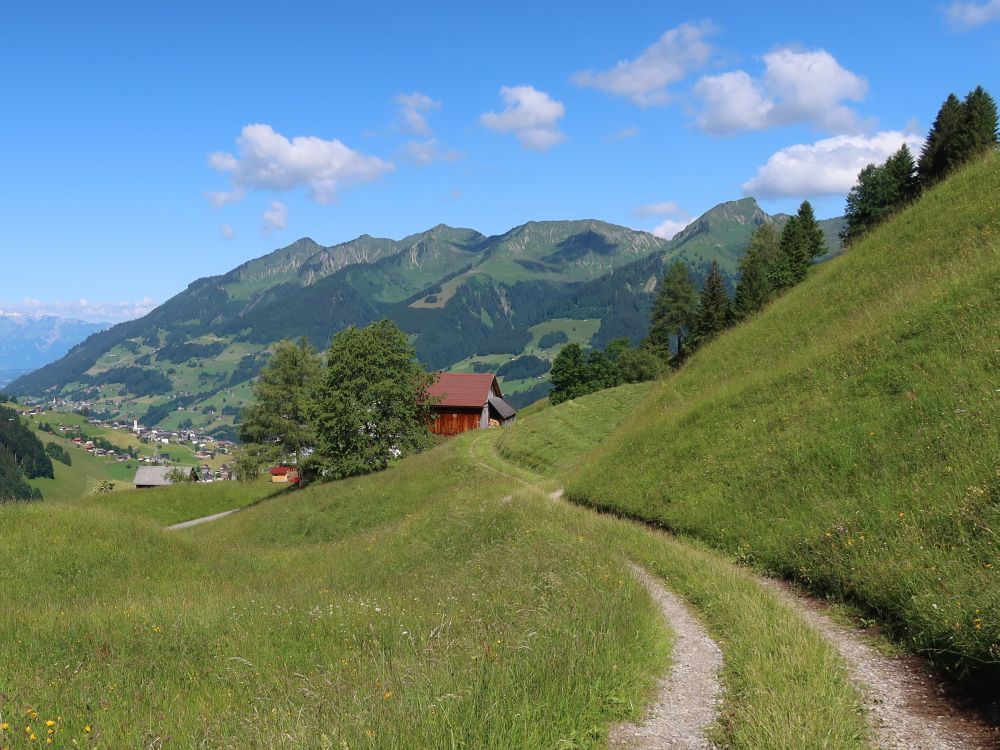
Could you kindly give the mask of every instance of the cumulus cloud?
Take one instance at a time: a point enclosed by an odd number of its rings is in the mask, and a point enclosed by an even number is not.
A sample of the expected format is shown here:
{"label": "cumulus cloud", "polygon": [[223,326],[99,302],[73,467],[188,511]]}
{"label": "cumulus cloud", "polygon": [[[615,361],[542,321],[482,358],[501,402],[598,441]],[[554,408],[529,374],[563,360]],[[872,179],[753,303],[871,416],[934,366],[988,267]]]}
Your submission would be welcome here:
{"label": "cumulus cloud", "polygon": [[337,139],[327,140],[312,136],[299,136],[289,139],[264,123],[245,126],[237,140],[237,154],[218,152],[208,155],[209,166],[217,171],[230,173],[233,191],[207,194],[215,206],[242,199],[246,190],[288,191],[301,187],[318,203],[329,203],[335,201],[338,190],[373,181],[396,168],[393,163],[350,149]]}
{"label": "cumulus cloud", "polygon": [[854,184],[858,174],[867,164],[883,162],[905,143],[916,156],[924,143],[922,136],[901,131],[884,131],[869,135],[840,135],[808,144],[792,145],[773,154],[764,165],[758,168],[757,175],[742,186],[745,194],[760,197],[812,197],[846,194]]}
{"label": "cumulus cloud", "polygon": [[480,121],[483,126],[496,132],[503,133],[512,132],[521,142],[524,148],[537,151],[546,151],[565,140],[565,134],[558,129],[558,122],[565,114],[565,108],[562,103],[553,99],[546,93],[527,85],[501,87],[500,95],[508,106],[502,113],[488,112],[480,115]]}
{"label": "cumulus cloud", "polygon": [[456,151],[443,149],[436,139],[431,138],[423,141],[411,141],[406,143],[404,147],[404,155],[409,162],[418,166],[425,166],[437,162],[454,162],[464,157],[463,153]]}
{"label": "cumulus cloud", "polygon": [[857,113],[842,101],[860,101],[867,93],[867,80],[841,66],[834,57],[824,50],[802,51],[786,48],[763,55],[765,69],[762,79],[754,79],[746,71],[740,70],[700,78],[693,90],[703,105],[695,121],[701,129],[712,134],[727,134],[744,130],[760,130],[792,123],[808,123],[818,128],[833,131],[855,131],[860,127]]}
{"label": "cumulus cloud", "polygon": [[221,224],[220,227],[220,232],[223,238],[229,240],[233,239],[235,232],[232,226],[227,224]]}
{"label": "cumulus cloud", "polygon": [[272,201],[268,209],[264,211],[263,216],[264,222],[263,230],[266,235],[272,231],[286,229],[288,222],[288,206],[279,201]]}
{"label": "cumulus cloud", "polygon": [[632,213],[636,218],[666,217],[650,231],[658,237],[669,240],[682,230],[691,222],[692,218],[690,214],[673,201],[665,201],[656,203],[639,206],[633,209]]}
{"label": "cumulus cloud", "polygon": [[1000,20],[1000,0],[989,0],[985,3],[967,2],[960,0],[955,0],[944,9],[948,20],[953,29],[962,31],[971,29],[993,21]]}
{"label": "cumulus cloud", "polygon": [[666,219],[653,229],[652,233],[656,236],[666,240],[671,240],[691,223],[691,217]]}
{"label": "cumulus cloud", "polygon": [[101,322],[116,323],[141,317],[156,307],[157,303],[149,297],[136,301],[121,301],[117,302],[95,301],[86,299],[45,301],[25,297],[20,304],[4,306],[4,311],[27,314],[50,315],[61,317],[78,319],[90,322]]}
{"label": "cumulus cloud", "polygon": [[706,39],[718,30],[710,22],[704,22],[697,24],[686,23],[666,32],[636,59],[619,61],[614,67],[602,72],[587,70],[576,73],[571,79],[578,85],[596,89],[615,95],[624,97],[641,107],[667,104],[671,99],[667,86],[682,80],[694,71],[704,66],[711,56],[712,50]]}
{"label": "cumulus cloud", "polygon": [[413,134],[425,136],[430,135],[430,128],[425,114],[431,110],[440,108],[441,103],[420,92],[414,92],[410,94],[401,94],[394,97],[394,101],[400,106],[399,117],[404,129]]}

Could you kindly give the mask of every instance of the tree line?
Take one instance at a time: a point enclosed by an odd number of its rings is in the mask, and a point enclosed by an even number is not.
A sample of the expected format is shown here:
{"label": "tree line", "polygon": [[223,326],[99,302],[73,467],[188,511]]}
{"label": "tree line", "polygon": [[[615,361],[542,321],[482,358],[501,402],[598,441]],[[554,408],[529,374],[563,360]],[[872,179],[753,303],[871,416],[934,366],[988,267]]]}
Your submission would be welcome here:
{"label": "tree line", "polygon": [[278,343],[254,385],[254,403],[244,408],[238,436],[245,445],[233,464],[240,479],[255,479],[262,466],[289,460],[297,465],[302,479],[337,479],[385,469],[391,459],[421,450],[433,443],[429,428],[431,416],[428,389],[435,377],[422,368],[406,335],[392,321],[382,320],[363,328],[351,327],[336,333],[322,358],[305,337],[296,342],[285,340]]}
{"label": "tree line", "polygon": [[998,137],[998,118],[996,101],[981,85],[961,100],[952,92],[940,107],[917,161],[905,144],[882,164],[869,164],[862,169],[847,197],[845,212],[846,225],[840,236],[845,244],[855,241],[914,199],[924,190],[944,178],[970,160],[996,148]]}
{"label": "tree line", "polygon": [[789,218],[780,231],[774,223],[764,223],[754,231],[740,265],[740,274],[734,296],[730,297],[718,262],[714,260],[700,292],[693,281],[689,265],[675,259],[661,279],[652,308],[648,332],[638,348],[632,348],[627,338],[613,341],[604,350],[592,349],[586,353],[576,344],[567,345],[555,359],[550,377],[553,387],[550,400],[555,403],[625,383],[654,379],[668,366],[677,367],[697,348],[731,325],[752,315],[776,296],[805,278],[814,259],[828,252],[824,237],[809,201],[803,201],[796,215]]}
{"label": "tree line", "polygon": [[26,480],[41,477],[53,478],[54,474],[51,460],[42,444],[27,425],[22,422],[17,412],[9,407],[0,407],[0,503],[15,500],[41,500],[42,496],[39,490],[30,486]]}

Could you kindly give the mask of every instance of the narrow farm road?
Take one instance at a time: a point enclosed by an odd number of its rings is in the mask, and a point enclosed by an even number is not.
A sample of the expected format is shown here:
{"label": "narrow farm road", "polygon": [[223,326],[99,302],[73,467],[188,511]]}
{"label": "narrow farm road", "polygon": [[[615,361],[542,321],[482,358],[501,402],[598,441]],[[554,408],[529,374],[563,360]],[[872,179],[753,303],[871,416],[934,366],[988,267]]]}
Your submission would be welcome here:
{"label": "narrow farm road", "polygon": [[225,517],[237,512],[240,508],[236,508],[207,516],[190,520],[168,526],[166,530],[180,530],[217,520]]}
{"label": "narrow farm road", "polygon": [[914,657],[893,657],[878,653],[852,628],[838,624],[824,613],[824,604],[796,592],[787,583],[762,578],[762,584],[773,591],[834,646],[850,667],[852,677],[865,699],[865,705],[878,747],[888,750],[986,750],[997,747],[1000,737],[970,715],[955,708],[944,695],[939,684]]}
{"label": "narrow farm road", "polygon": [[719,678],[724,659],[719,647],[680,598],[666,590],[651,574],[637,565],[630,563],[633,574],[645,586],[660,609],[675,637],[671,669],[659,680],[656,695],[641,724],[617,724],[610,730],[608,747],[614,750],[714,750],[715,745],[705,737],[706,730],[716,719],[722,700],[723,687]]}
{"label": "narrow farm road", "polygon": [[[795,593],[787,584],[759,576],[759,584],[770,591],[835,648],[848,667],[853,682],[864,697],[864,706],[875,745],[883,750],[987,750],[1000,747],[1000,737],[994,729],[947,698],[938,682],[916,657],[889,657],[876,652],[855,629],[837,624],[824,611],[824,604],[806,595]],[[630,562],[634,575],[647,587],[677,638],[673,661],[686,669],[674,677],[676,666],[661,681],[654,704],[640,726],[619,725],[612,729],[609,747],[648,750],[713,748],[702,734],[721,704],[722,688],[710,687],[713,671],[716,683],[723,659],[718,647],[705,633],[703,641],[698,633],[705,631],[677,597],[664,590],[648,572]],[[492,449],[488,458],[477,439],[477,451],[472,458],[480,466],[527,484],[533,483],[501,469],[509,463]],[[564,493],[561,488],[547,493],[548,500],[561,501]],[[683,682],[698,679],[699,688],[691,690]],[[718,666],[714,666],[713,647],[718,656]],[[524,472],[523,467],[511,467],[511,471]]]}

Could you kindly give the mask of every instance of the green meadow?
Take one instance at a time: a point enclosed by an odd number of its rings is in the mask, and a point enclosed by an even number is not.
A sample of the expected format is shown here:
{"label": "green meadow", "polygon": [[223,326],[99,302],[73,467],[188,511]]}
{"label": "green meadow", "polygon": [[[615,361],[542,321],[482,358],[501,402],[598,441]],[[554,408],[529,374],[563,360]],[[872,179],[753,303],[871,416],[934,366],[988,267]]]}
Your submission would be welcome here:
{"label": "green meadow", "polygon": [[[687,602],[723,651],[723,704],[709,735],[722,748],[867,748],[872,742],[858,695],[833,648],[757,580],[757,570],[771,571],[853,604],[944,670],[994,680],[1000,660],[1000,588],[997,584],[1000,468],[996,380],[1000,334],[1000,159],[993,158],[961,172],[748,321],[701,348],[683,367],[657,383],[623,386],[553,406],[541,402],[523,410],[511,428],[463,434],[377,474],[287,492],[265,483],[190,485],[0,507],[0,693],[0,747],[160,748],[602,748],[612,722],[640,718],[672,656],[673,634],[627,563],[641,564]],[[168,524],[234,508],[240,512],[184,531],[167,531]]]}

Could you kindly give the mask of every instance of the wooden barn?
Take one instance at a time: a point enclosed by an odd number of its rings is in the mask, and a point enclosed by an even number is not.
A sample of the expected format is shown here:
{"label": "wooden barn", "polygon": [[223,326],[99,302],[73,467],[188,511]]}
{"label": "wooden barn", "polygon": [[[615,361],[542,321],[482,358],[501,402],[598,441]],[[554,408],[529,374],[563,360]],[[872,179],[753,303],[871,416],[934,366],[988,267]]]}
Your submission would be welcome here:
{"label": "wooden barn", "polygon": [[431,429],[436,434],[451,436],[470,430],[507,425],[514,421],[516,410],[504,400],[496,375],[488,374],[439,373],[435,381],[428,389],[428,394],[435,402],[431,408],[434,418]]}

